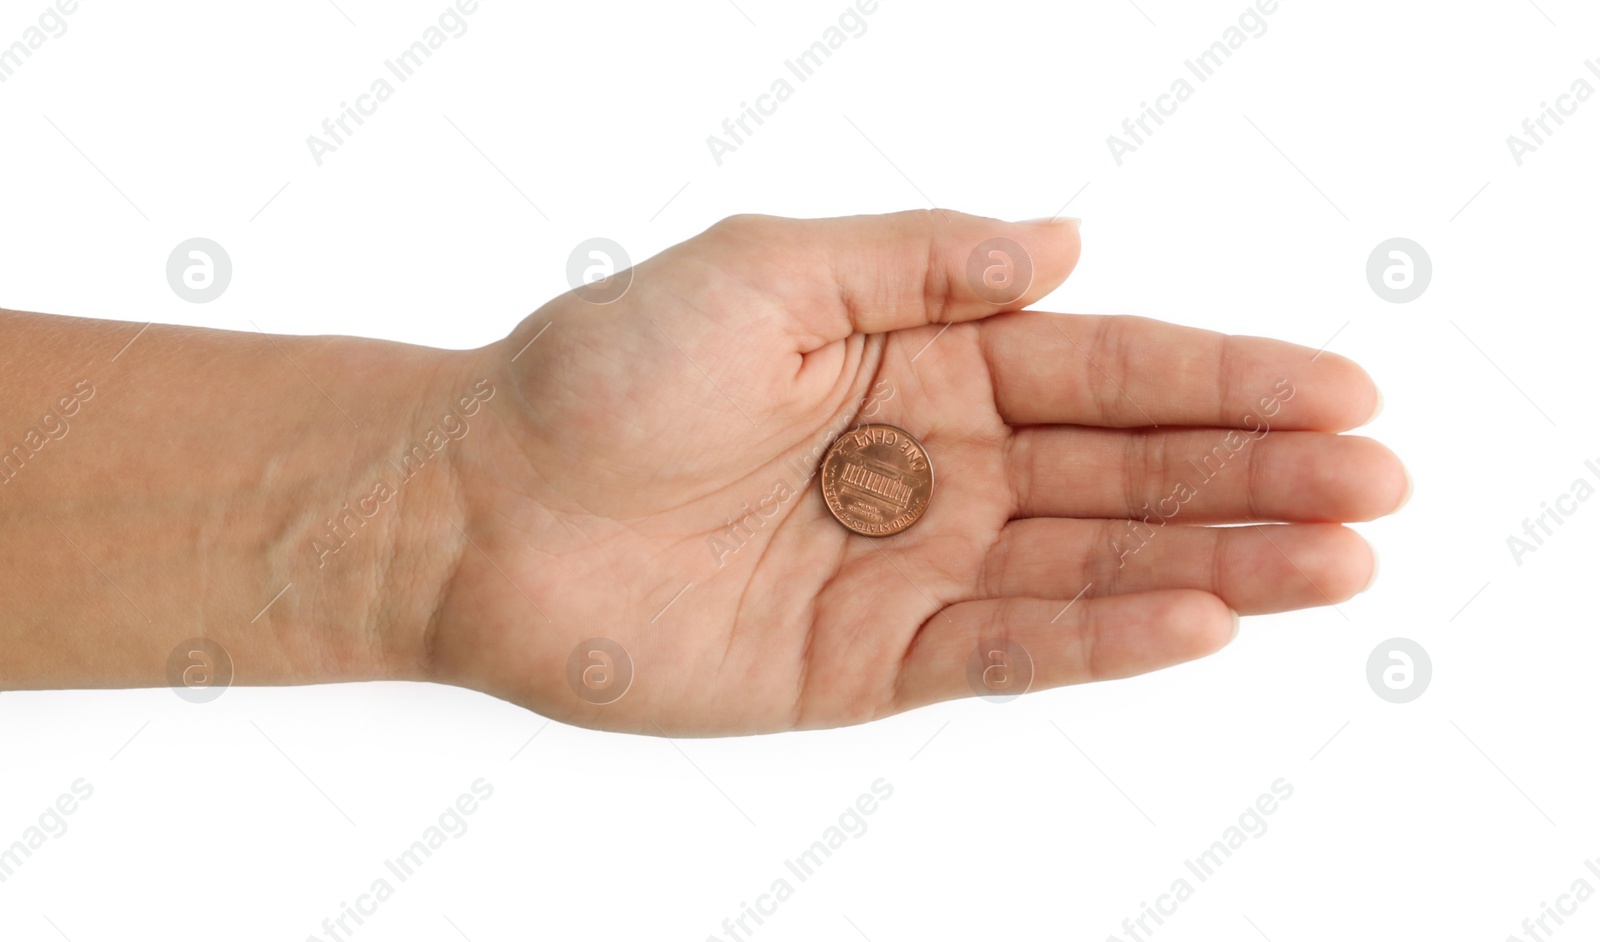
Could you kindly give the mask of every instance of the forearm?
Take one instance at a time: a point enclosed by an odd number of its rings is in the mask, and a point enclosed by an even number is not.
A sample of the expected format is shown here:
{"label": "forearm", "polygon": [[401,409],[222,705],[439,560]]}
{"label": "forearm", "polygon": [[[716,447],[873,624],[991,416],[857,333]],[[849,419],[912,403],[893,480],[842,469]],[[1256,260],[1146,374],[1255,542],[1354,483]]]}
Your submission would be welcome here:
{"label": "forearm", "polygon": [[453,522],[460,497],[448,450],[413,449],[474,384],[473,356],[352,338],[293,338],[197,329],[108,322],[0,312],[0,689],[166,685],[168,656],[181,641],[202,636],[223,645],[233,661],[235,683],[272,684],[421,676],[428,622],[460,548]]}

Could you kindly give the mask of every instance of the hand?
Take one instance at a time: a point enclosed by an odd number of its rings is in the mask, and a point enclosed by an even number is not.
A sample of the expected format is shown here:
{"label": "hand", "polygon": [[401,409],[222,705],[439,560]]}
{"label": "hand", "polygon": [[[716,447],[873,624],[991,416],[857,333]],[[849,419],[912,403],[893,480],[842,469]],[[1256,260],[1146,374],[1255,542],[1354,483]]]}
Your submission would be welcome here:
{"label": "hand", "polygon": [[[432,677],[480,689],[571,724],[672,736],[751,733],[853,724],[973,692],[967,666],[981,642],[1014,641],[1031,661],[1031,689],[1135,675],[1209,654],[1232,639],[1238,616],[1336,603],[1364,589],[1375,571],[1367,543],[1337,522],[1371,519],[1399,508],[1410,486],[1399,460],[1374,441],[1332,434],[1367,422],[1380,401],[1371,379],[1348,359],[1273,340],[1233,337],[1141,319],[1018,311],[1061,285],[1079,259],[1079,233],[1073,221],[1014,224],[937,210],[815,221],[736,216],[634,268],[626,295],[605,305],[569,293],[550,302],[487,353],[503,396],[455,455],[465,540],[428,634]],[[812,472],[837,434],[867,420],[900,426],[921,440],[932,458],[936,487],[925,517],[902,534],[876,539],[851,534],[828,514]],[[969,258],[982,241],[1009,238],[1032,263],[1032,283],[1006,304],[968,277]],[[620,700],[605,658],[578,652],[602,696],[581,699],[567,681],[569,655],[592,637],[620,644],[632,678]]]}

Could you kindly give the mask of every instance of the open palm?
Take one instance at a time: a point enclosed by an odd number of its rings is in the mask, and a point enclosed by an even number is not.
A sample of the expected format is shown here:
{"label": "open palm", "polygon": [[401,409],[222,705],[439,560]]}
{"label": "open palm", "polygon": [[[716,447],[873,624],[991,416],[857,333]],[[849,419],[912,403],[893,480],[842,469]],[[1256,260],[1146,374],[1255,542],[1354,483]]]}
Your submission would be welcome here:
{"label": "open palm", "polygon": [[[499,394],[456,457],[466,511],[460,560],[430,633],[436,678],[484,690],[568,723],[673,736],[749,733],[858,723],[942,699],[1129,676],[1205,655],[1229,642],[1236,616],[1339,602],[1364,588],[1374,571],[1371,550],[1339,521],[1366,520],[1398,508],[1409,485],[1397,458],[1374,441],[1332,434],[1366,422],[1379,402],[1371,380],[1349,360],[1277,341],[1229,337],[1136,318],[1057,315],[1020,310],[1057,288],[1078,261],[1079,231],[1072,221],[1015,224],[941,211],[823,220],[734,217],[636,267],[623,297],[599,304],[588,290],[557,297],[483,355]],[[935,489],[926,516],[902,534],[878,539],[851,534],[829,515],[812,475],[831,440],[864,421],[899,425],[921,440],[934,463]]]}

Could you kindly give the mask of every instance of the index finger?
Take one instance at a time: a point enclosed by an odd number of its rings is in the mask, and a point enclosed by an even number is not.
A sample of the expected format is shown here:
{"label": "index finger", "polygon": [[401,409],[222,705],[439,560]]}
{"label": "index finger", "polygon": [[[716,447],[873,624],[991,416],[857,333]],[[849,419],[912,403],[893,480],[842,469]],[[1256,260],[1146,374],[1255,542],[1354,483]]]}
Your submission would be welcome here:
{"label": "index finger", "polygon": [[1262,427],[1341,432],[1369,422],[1381,401],[1376,386],[1364,370],[1347,358],[1274,339],[1227,335],[1138,317],[1070,315],[1023,311],[988,319],[979,326],[983,349],[992,374],[997,408],[1008,425],[1071,424],[1119,428],[1147,426],[1201,426],[1258,430]]}

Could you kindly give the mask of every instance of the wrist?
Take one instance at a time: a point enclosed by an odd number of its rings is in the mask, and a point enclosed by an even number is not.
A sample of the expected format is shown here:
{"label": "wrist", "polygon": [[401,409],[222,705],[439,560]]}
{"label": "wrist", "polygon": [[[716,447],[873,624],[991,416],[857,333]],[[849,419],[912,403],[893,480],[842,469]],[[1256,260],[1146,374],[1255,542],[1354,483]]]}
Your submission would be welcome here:
{"label": "wrist", "polygon": [[[0,411],[14,418],[0,432],[21,444],[0,489],[0,569],[18,577],[0,581],[1,688],[157,686],[182,682],[188,640],[203,638],[227,652],[233,684],[291,684],[425,676],[427,627],[459,555],[460,493],[450,451],[459,428],[442,420],[459,391],[473,386],[476,355],[349,338],[285,337],[5,313],[0,319],[0,347],[30,351],[26,364],[0,375]],[[65,412],[36,436],[26,426],[47,408]],[[387,501],[370,497],[385,480],[395,492]]]}
{"label": "wrist", "polygon": [[[298,658],[310,682],[383,679],[430,680],[432,636],[442,602],[467,545],[459,528],[465,525],[466,495],[461,465],[469,438],[478,433],[502,385],[484,368],[489,359],[478,351],[445,351],[337,338],[322,355],[339,364],[351,395],[386,407],[351,431],[347,454],[318,471],[304,472],[321,480],[316,498],[303,501],[284,519],[283,537],[276,546],[284,572],[301,572],[306,591],[284,616],[302,629]],[[305,460],[322,461],[314,451]]]}

